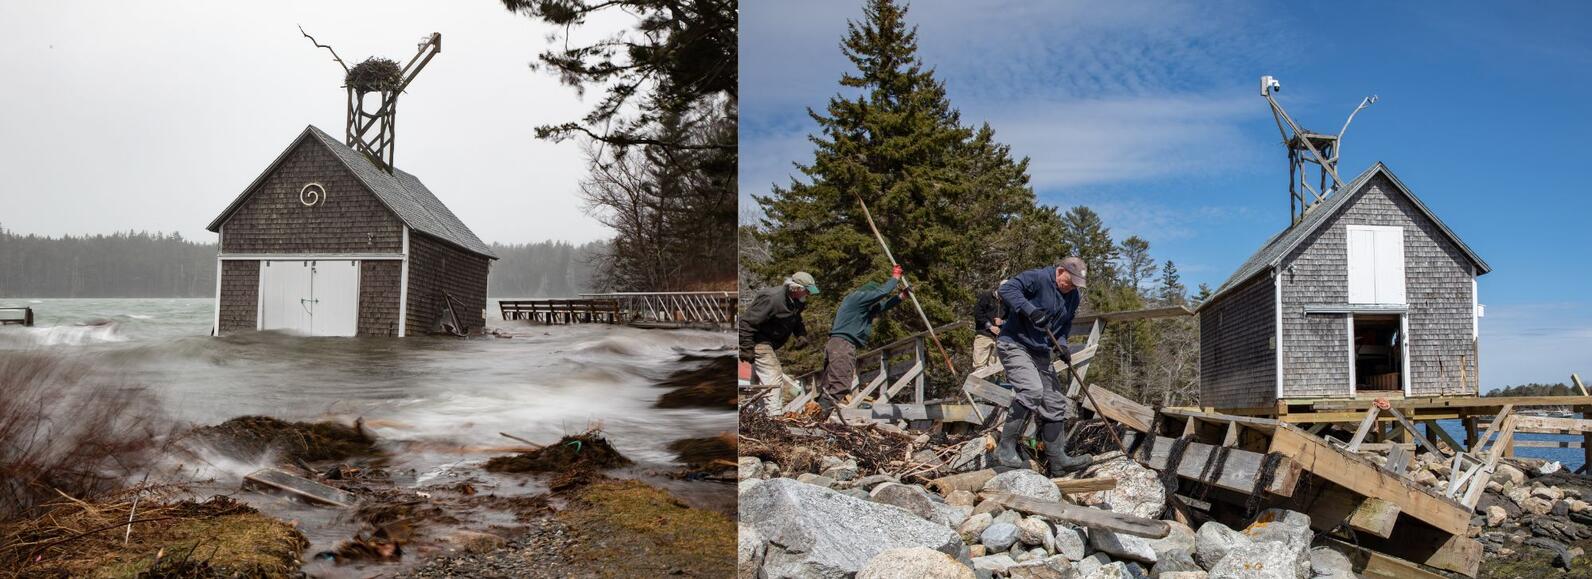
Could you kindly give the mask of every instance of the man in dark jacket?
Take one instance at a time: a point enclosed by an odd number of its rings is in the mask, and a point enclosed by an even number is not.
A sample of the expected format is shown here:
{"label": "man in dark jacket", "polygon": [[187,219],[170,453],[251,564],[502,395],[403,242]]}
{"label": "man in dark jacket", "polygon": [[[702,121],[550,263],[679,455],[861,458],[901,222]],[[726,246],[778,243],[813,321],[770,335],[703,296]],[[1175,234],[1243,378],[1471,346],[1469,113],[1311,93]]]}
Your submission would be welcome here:
{"label": "man in dark jacket", "polygon": [[1018,440],[1030,415],[1036,419],[1040,438],[1045,444],[1050,473],[1054,477],[1064,471],[1088,464],[1089,458],[1068,456],[1063,444],[1064,421],[1077,413],[1067,396],[1051,362],[1051,335],[1063,342],[1058,354],[1064,362],[1070,364],[1070,353],[1064,344],[1081,299],[1080,289],[1085,287],[1086,266],[1079,257],[1067,257],[1057,266],[1028,270],[1004,282],[998,290],[1009,311],[997,340],[997,353],[1016,396],[1002,430],[996,450],[997,461],[1010,468],[1020,468],[1025,465],[1018,451]]}
{"label": "man in dark jacket", "polygon": [[837,308],[835,319],[825,346],[825,363],[820,389],[819,403],[826,415],[835,407],[836,400],[851,389],[856,376],[855,359],[856,349],[866,345],[875,319],[901,301],[907,290],[903,287],[899,290],[902,268],[897,265],[892,268],[891,278],[883,284],[870,282],[846,296]]}
{"label": "man in dark jacket", "polygon": [[784,373],[775,351],[780,348],[793,336],[799,339],[805,339],[806,331],[801,315],[805,308],[807,296],[820,293],[812,275],[805,272],[796,272],[782,284],[759,290],[738,322],[739,346],[741,359],[750,361],[760,384],[780,386],[782,390],[790,387],[794,384]]}
{"label": "man in dark jacket", "polygon": [[973,343],[972,355],[974,370],[980,370],[995,362],[995,345],[1004,316],[1004,305],[999,296],[998,285],[993,289],[989,289],[979,294],[973,313],[976,331]]}

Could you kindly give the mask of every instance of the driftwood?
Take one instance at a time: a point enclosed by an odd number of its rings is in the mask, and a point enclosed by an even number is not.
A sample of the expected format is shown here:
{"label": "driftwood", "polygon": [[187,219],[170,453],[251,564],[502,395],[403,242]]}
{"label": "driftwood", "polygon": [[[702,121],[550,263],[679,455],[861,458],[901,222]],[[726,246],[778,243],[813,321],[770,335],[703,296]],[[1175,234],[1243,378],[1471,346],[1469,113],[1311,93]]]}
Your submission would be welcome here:
{"label": "driftwood", "polygon": [[356,501],[356,497],[350,493],[327,485],[300,477],[272,468],[266,468],[254,472],[244,477],[242,486],[247,489],[264,489],[283,492],[312,504],[337,507],[351,507]]}
{"label": "driftwood", "polygon": [[1111,490],[1117,487],[1117,479],[1109,477],[1093,477],[1095,478],[1073,479],[1056,478],[1051,480],[1063,494],[1076,494]]}
{"label": "driftwood", "polygon": [[1110,531],[1144,538],[1157,539],[1167,537],[1171,528],[1166,522],[1107,510],[1058,502],[1045,501],[1003,493],[982,493],[982,497],[1017,511],[1090,528]]}
{"label": "driftwood", "polygon": [[966,490],[972,492],[978,492],[996,473],[992,468],[978,471],[950,475],[929,481],[925,486],[931,490],[938,492],[942,495],[947,495],[957,490]]}

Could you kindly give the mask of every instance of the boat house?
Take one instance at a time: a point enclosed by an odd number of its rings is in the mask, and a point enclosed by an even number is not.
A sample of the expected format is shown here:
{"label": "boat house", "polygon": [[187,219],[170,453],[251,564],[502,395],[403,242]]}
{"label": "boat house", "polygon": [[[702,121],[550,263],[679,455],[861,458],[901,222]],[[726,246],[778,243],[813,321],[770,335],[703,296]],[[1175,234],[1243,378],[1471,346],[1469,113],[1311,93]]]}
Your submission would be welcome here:
{"label": "boat house", "polygon": [[1303,212],[1291,225],[1271,238],[1199,307],[1201,350],[1201,405],[1225,410],[1273,408],[1286,400],[1354,397],[1475,396],[1478,392],[1478,306],[1475,279],[1491,269],[1383,164],[1377,163]]}
{"label": "boat house", "polygon": [[219,235],[217,303],[214,325],[217,336],[247,330],[277,330],[313,336],[401,336],[439,331],[467,332],[484,327],[488,270],[496,255],[416,177],[399,169],[386,170],[361,153],[310,125],[207,227]]}

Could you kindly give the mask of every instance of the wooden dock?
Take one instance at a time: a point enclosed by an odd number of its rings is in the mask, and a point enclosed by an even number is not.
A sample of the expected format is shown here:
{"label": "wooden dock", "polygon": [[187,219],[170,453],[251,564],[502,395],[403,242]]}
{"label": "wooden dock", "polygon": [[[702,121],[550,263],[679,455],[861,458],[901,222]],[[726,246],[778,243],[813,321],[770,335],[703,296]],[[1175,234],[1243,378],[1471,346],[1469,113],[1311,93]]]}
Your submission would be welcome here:
{"label": "wooden dock", "polygon": [[625,321],[620,305],[617,300],[584,298],[552,298],[542,299],[499,300],[499,309],[504,320],[521,320],[550,325],[581,324],[619,324]]}
{"label": "wooden dock", "polygon": [[576,324],[623,324],[646,328],[699,328],[720,329],[729,327],[734,322],[738,296],[735,292],[631,292],[584,294],[576,298],[507,299],[498,301],[503,320],[520,320],[551,325]]}

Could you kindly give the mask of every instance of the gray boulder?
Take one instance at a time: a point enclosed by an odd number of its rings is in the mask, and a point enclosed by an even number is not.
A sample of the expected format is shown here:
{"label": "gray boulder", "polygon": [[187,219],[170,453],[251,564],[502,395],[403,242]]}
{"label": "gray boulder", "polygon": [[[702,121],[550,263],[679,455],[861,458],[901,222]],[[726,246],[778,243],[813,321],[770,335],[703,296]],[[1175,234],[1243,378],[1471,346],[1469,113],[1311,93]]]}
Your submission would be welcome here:
{"label": "gray boulder", "polygon": [[762,571],[766,577],[846,577],[857,573],[869,560],[890,548],[926,547],[960,559],[965,557],[966,546],[953,529],[924,520],[901,509],[856,499],[828,489],[787,479],[772,479],[740,496],[738,521],[768,541]]}
{"label": "gray boulder", "polygon": [[935,502],[934,504],[940,523],[953,528],[958,526],[971,516],[973,508],[970,506],[954,506],[943,503]]}
{"label": "gray boulder", "polygon": [[992,524],[980,534],[980,542],[986,546],[993,552],[1004,551],[1018,542],[1018,528],[1011,523],[997,522]]}
{"label": "gray boulder", "polygon": [[1156,472],[1145,467],[1119,453],[1116,457],[1089,467],[1081,477],[1103,477],[1114,478],[1118,483],[1114,489],[1076,495],[1072,495],[1080,504],[1101,507],[1117,512],[1153,519],[1159,518],[1164,509],[1166,501],[1166,491]]}
{"label": "gray boulder", "polygon": [[738,457],[738,479],[744,480],[751,479],[762,478],[764,475],[763,463],[758,457]]}
{"label": "gray boulder", "polygon": [[1308,579],[1310,575],[1310,562],[1306,553],[1293,549],[1283,541],[1264,541],[1232,548],[1225,557],[1209,570],[1209,576],[1214,577],[1241,579]]}
{"label": "gray boulder", "polygon": [[1208,575],[1203,569],[1198,571],[1180,571],[1163,573],[1155,577],[1155,579],[1207,579]]}
{"label": "gray boulder", "polygon": [[1122,562],[1112,562],[1102,565],[1096,568],[1090,573],[1083,578],[1085,579],[1137,579],[1132,571]]}
{"label": "gray boulder", "polygon": [[1293,511],[1273,508],[1262,512],[1245,530],[1244,534],[1257,543],[1280,543],[1292,552],[1291,559],[1299,562],[1301,576],[1309,576],[1309,552],[1313,536],[1308,515]]}
{"label": "gray boulder", "polygon": [[972,558],[972,568],[979,571],[985,571],[1000,575],[1005,574],[1008,569],[1018,563],[1010,556],[1004,553]]}
{"label": "gray boulder", "polygon": [[987,482],[981,489],[987,492],[1002,492],[1035,499],[1054,502],[1061,500],[1061,493],[1054,483],[1048,478],[1034,471],[1026,469],[1015,469],[998,474]]}
{"label": "gray boulder", "polygon": [[1162,552],[1157,555],[1157,561],[1151,570],[1150,576],[1158,578],[1173,572],[1199,572],[1204,573],[1204,569],[1195,561],[1191,550],[1178,549]]}
{"label": "gray boulder", "polygon": [[1246,535],[1217,522],[1212,521],[1204,523],[1196,533],[1196,548],[1194,552],[1196,561],[1204,568],[1209,569],[1213,567],[1228,554],[1232,548],[1251,544],[1253,541]]}
{"label": "gray boulder", "polygon": [[977,495],[971,491],[958,489],[945,496],[945,503],[955,506],[961,506],[974,507],[977,503]]}
{"label": "gray boulder", "polygon": [[738,496],[745,493],[749,490],[764,482],[764,479],[751,478],[740,480],[737,484],[737,492]]}
{"label": "gray boulder", "polygon": [[974,571],[954,558],[942,552],[922,547],[888,549],[873,558],[857,573],[856,579],[972,579],[976,577]]}
{"label": "gray boulder", "polygon": [[957,531],[963,539],[969,544],[978,542],[979,537],[993,522],[993,517],[987,513],[979,513],[971,516],[965,520],[957,527]]}
{"label": "gray boulder", "polygon": [[851,488],[840,491],[842,494],[862,500],[871,500],[870,494],[866,491],[860,488]]}
{"label": "gray boulder", "polygon": [[1143,562],[1153,565],[1159,562],[1164,553],[1179,552],[1191,553],[1195,551],[1197,543],[1196,534],[1184,524],[1174,521],[1166,521],[1169,525],[1169,535],[1160,539],[1150,539],[1098,529],[1090,530],[1090,545],[1097,550],[1122,558]]}
{"label": "gray boulder", "polygon": [[1071,561],[1082,561],[1087,554],[1086,537],[1083,530],[1062,523],[1056,526],[1054,538],[1055,542],[1054,552],[1059,555],[1064,556]]}
{"label": "gray boulder", "polygon": [[1309,557],[1313,579],[1356,579],[1352,563],[1348,557],[1339,551],[1325,547],[1318,547],[1310,550]]}
{"label": "gray boulder", "polygon": [[875,502],[894,506],[908,511],[924,519],[941,524],[946,524],[936,507],[936,503],[929,497],[927,492],[919,486],[885,482],[875,486],[869,494],[870,499]]}
{"label": "gray boulder", "polygon": [[832,478],[816,474],[808,473],[802,473],[796,477],[796,481],[825,488],[833,488],[836,481]]}
{"label": "gray boulder", "polygon": [[1019,540],[1026,545],[1048,546],[1054,544],[1054,535],[1049,524],[1043,519],[1037,516],[1030,516],[1019,521],[1016,525],[1019,531]]}
{"label": "gray boulder", "polygon": [[1057,555],[1012,566],[1007,569],[1008,576],[1014,579],[1076,579],[1078,574],[1072,563],[1063,556]]}
{"label": "gray boulder", "polygon": [[1111,562],[1108,556],[1102,553],[1094,553],[1088,557],[1081,559],[1075,564],[1075,568],[1082,577],[1088,577],[1101,567]]}
{"label": "gray boulder", "polygon": [[738,528],[737,579],[756,579],[764,561],[767,545],[760,534],[754,528],[741,524]]}
{"label": "gray boulder", "polygon": [[900,481],[895,477],[890,475],[880,474],[876,474],[860,478],[852,482],[854,487],[869,490],[878,485],[884,483],[897,483]]}
{"label": "gray boulder", "polygon": [[1015,525],[1023,518],[1022,514],[1014,510],[1008,510],[994,515],[995,517],[994,521],[998,523],[1001,522],[1009,523]]}

